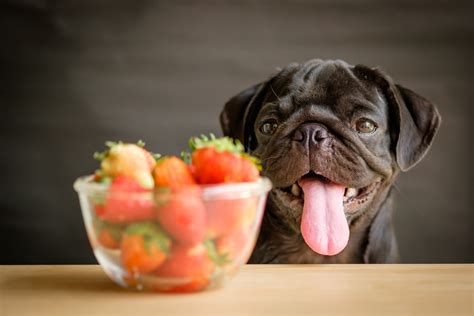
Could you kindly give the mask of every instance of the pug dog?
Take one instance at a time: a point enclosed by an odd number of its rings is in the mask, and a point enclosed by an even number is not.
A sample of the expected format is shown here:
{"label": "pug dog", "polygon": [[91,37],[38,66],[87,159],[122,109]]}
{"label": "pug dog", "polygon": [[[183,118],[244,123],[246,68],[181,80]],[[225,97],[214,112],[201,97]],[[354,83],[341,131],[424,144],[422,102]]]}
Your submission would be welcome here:
{"label": "pug dog", "polygon": [[354,66],[340,60],[322,60],[316,59],[300,64],[291,64],[267,80],[249,87],[230,99],[225,105],[220,117],[221,125],[225,135],[238,139],[243,143],[247,151],[261,160],[263,169],[262,173],[272,181],[274,187],[270,192],[259,236],[249,263],[394,263],[399,261],[398,248],[392,224],[393,184],[398,174],[410,169],[424,157],[432,143],[441,121],[438,111],[432,103],[412,91],[393,82],[391,78],[378,69],[360,65]]}

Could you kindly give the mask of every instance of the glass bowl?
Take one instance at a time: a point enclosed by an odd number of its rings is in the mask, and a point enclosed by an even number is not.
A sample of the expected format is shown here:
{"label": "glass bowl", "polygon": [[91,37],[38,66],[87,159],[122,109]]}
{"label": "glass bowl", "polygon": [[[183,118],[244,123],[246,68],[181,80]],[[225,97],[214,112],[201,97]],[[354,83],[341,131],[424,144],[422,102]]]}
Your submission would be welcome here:
{"label": "glass bowl", "polygon": [[108,185],[92,182],[93,176],[85,176],[77,179],[74,184],[74,188],[78,193],[83,217],[89,240],[97,260],[107,275],[116,283],[124,287],[140,290],[149,290],[161,292],[189,292],[221,287],[228,280],[247,262],[255,245],[271,183],[267,178],[260,178],[257,182],[191,186],[174,193],[166,189],[144,190],[140,192],[123,190],[110,190]]}

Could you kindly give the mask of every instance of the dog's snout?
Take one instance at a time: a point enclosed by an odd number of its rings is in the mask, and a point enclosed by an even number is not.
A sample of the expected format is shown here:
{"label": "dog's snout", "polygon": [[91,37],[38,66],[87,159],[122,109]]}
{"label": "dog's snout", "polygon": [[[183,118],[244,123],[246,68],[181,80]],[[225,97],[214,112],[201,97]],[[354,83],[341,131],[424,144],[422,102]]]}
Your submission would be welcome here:
{"label": "dog's snout", "polygon": [[318,123],[307,123],[299,126],[295,131],[293,136],[293,140],[300,143],[310,145],[318,144],[323,142],[328,139],[329,135],[327,128],[323,125]]}
{"label": "dog's snout", "polygon": [[322,127],[319,127],[315,129],[313,137],[315,141],[319,142],[320,141],[324,140],[324,139],[328,138],[328,133],[326,128]]}

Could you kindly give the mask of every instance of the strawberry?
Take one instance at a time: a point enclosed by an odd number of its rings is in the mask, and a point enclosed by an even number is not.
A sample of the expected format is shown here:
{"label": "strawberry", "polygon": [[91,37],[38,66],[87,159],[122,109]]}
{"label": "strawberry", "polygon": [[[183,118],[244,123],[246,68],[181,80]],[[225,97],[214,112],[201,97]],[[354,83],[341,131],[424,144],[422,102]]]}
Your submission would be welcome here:
{"label": "strawberry", "polygon": [[229,234],[224,235],[215,240],[215,244],[217,252],[220,256],[224,256],[227,259],[232,261],[242,256],[246,246],[248,240],[250,235],[248,230],[238,230],[240,231],[235,231]]}
{"label": "strawberry", "polygon": [[179,190],[185,186],[195,185],[196,183],[188,167],[184,161],[179,158],[175,156],[167,156],[159,159],[153,171],[154,182],[156,187],[169,187],[173,191]]}
{"label": "strawberry", "polygon": [[196,277],[192,279],[192,280],[185,283],[184,284],[176,285],[170,287],[168,286],[164,288],[162,287],[155,289],[160,292],[173,293],[183,293],[194,292],[199,291],[205,288],[209,283],[209,282],[208,278],[204,277]]}
{"label": "strawberry", "polygon": [[94,211],[96,215],[100,218],[103,218],[105,211],[105,205],[103,204],[95,204],[94,207]]}
{"label": "strawberry", "polygon": [[171,241],[167,235],[155,224],[151,222],[141,222],[131,224],[125,229],[121,243],[121,251],[122,263],[129,273],[148,273],[158,268],[166,259],[171,245]]}
{"label": "strawberry", "polygon": [[106,195],[104,205],[96,205],[95,207],[96,215],[101,219],[113,223],[124,223],[155,218],[155,205],[151,193],[138,184],[135,180],[125,176],[117,176],[112,182]]}
{"label": "strawberry", "polygon": [[161,226],[177,241],[184,244],[194,245],[200,242],[204,239],[206,212],[201,196],[201,192],[198,186],[189,186],[171,194],[157,194],[156,198],[157,204],[157,219]]}
{"label": "strawberry", "polygon": [[242,159],[241,162],[241,167],[242,179],[241,177],[242,182],[253,182],[259,179],[259,168],[258,166],[256,167],[255,161],[250,159]]}
{"label": "strawberry", "polygon": [[99,244],[105,248],[112,249],[118,249],[120,246],[121,237],[122,233],[122,226],[109,223],[98,218],[94,216],[93,224]]}
{"label": "strawberry", "polygon": [[198,183],[203,184],[211,184],[235,182],[250,182],[258,180],[259,174],[259,163],[257,159],[244,153],[244,147],[239,141],[235,141],[228,137],[216,138],[211,134],[210,138],[203,135],[201,138],[192,138],[190,141],[190,147],[192,151],[192,163],[194,171],[194,175]]}
{"label": "strawberry", "polygon": [[104,176],[114,178],[118,176],[127,176],[137,181],[143,188],[150,189],[154,188],[154,182],[151,173],[156,164],[155,159],[148,151],[143,148],[144,143],[139,141],[138,145],[134,144],[125,144],[121,142],[107,142],[106,145],[110,148],[104,152],[95,154],[94,157],[99,160],[101,160],[101,172]]}
{"label": "strawberry", "polygon": [[215,238],[227,233],[248,228],[251,226],[255,219],[257,204],[257,200],[254,196],[249,198],[233,199],[215,199],[206,201],[207,216],[206,231],[206,237],[211,238]]}
{"label": "strawberry", "polygon": [[203,243],[194,246],[174,245],[172,248],[169,258],[156,270],[155,274],[160,277],[171,278],[185,278],[189,280],[184,284],[169,288],[166,290],[172,292],[189,291],[195,291],[203,288],[208,284],[209,279],[215,268],[214,262],[210,258],[208,254],[208,250]]}

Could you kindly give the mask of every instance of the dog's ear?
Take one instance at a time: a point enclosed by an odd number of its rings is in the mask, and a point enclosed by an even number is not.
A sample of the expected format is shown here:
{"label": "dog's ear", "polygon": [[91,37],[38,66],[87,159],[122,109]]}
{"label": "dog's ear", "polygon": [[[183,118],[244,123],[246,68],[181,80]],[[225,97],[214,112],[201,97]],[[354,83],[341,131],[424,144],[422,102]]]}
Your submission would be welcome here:
{"label": "dog's ear", "polygon": [[432,143],[441,123],[441,118],[439,113],[435,106],[429,101],[410,90],[399,85],[395,85],[394,90],[394,94],[398,104],[399,122],[399,130],[398,141],[396,147],[396,154],[397,162],[402,171],[406,171],[415,165],[424,157]]}
{"label": "dog's ear", "polygon": [[256,146],[254,137],[253,136],[253,123],[255,120],[264,98],[268,81],[251,86],[233,97],[226,103],[220,115],[220,122],[224,135],[240,140],[247,150]]}
{"label": "dog's ear", "polygon": [[220,115],[220,121],[221,127],[225,136],[228,136],[233,138],[238,139],[242,142],[244,141],[244,121],[246,113],[247,108],[250,102],[262,85],[262,83],[260,83],[247,88],[233,97],[225,104],[223,109]]}
{"label": "dog's ear", "polygon": [[391,119],[390,124],[395,125],[391,129],[397,163],[402,171],[406,171],[415,165],[424,157],[431,145],[441,123],[441,118],[439,113],[435,106],[431,102],[412,91],[399,85],[394,83],[392,79],[378,69],[371,69],[365,66],[359,65],[355,69],[363,73],[364,79],[375,81],[382,90],[389,104],[391,115]]}

